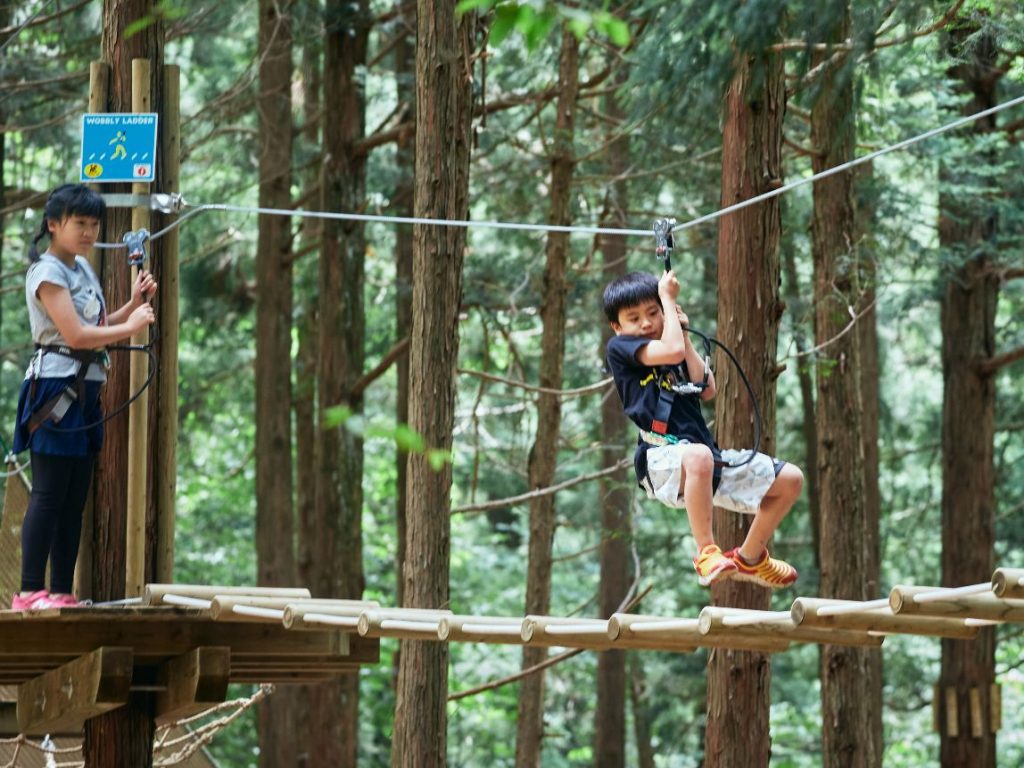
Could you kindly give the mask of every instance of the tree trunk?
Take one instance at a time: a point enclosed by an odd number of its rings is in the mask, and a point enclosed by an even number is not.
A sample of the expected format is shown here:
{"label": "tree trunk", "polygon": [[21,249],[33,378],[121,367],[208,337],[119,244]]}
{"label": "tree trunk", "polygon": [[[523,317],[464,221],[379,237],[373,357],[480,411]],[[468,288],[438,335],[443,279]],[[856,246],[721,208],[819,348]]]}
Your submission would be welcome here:
{"label": "tree trunk", "polygon": [[[940,166],[939,243],[955,265],[947,276],[941,311],[944,386],[942,420],[943,489],[942,500],[942,585],[949,586],[987,582],[992,575],[995,517],[994,479],[995,378],[978,370],[974,364],[995,354],[995,320],[999,283],[998,271],[992,267],[995,259],[996,220],[985,202],[972,206],[949,190],[989,183],[945,164]],[[983,628],[973,643],[943,641],[939,689],[939,723],[947,723],[946,696],[954,690],[958,707],[957,734],[943,726],[940,739],[941,765],[951,767],[990,768],[996,764],[996,735],[989,717],[991,692],[995,681],[995,628]],[[963,108],[964,114],[971,114],[996,105],[997,43],[990,34],[978,35],[975,27],[966,24],[955,29],[947,42],[948,53],[959,62],[947,72],[972,97]],[[996,129],[994,116],[970,124],[973,134],[986,134]],[[980,733],[972,728],[972,697],[981,698]]]}
{"label": "tree trunk", "polygon": [[[395,71],[399,103],[410,121],[415,109],[415,48],[413,43],[416,21],[416,9],[413,0],[399,0],[401,23],[409,26],[410,31],[400,39],[395,48]],[[413,237],[411,228],[402,226],[395,229],[396,287],[396,341],[408,335],[412,325]],[[397,142],[396,161],[399,178],[393,198],[395,215],[412,217],[413,211],[415,161],[415,130],[400,135]],[[397,604],[403,605],[403,585],[402,572],[405,555],[407,492],[406,483],[408,458],[406,452],[399,450],[396,456],[396,542]],[[409,419],[409,356],[407,352],[398,358],[396,366],[397,378],[396,410],[397,424],[407,424]],[[394,666],[397,673],[397,657]]]}
{"label": "tree trunk", "polygon": [[633,713],[634,731],[637,749],[637,756],[636,765],[640,768],[656,768],[655,751],[651,736],[651,723],[652,717],[645,699],[646,692],[643,659],[642,654],[630,654],[630,699]]}
{"label": "tree trunk", "polygon": [[[570,207],[574,159],[573,144],[578,83],[579,40],[566,26],[562,34],[559,74],[559,92],[551,161],[550,208],[549,223],[566,226],[571,223]],[[543,329],[539,382],[542,387],[557,389],[562,388],[565,338],[566,265],[569,248],[568,233],[548,232],[541,313]],[[529,501],[530,529],[525,614],[548,614],[550,607],[550,585],[555,524],[554,495],[547,495]],[[544,675],[542,671],[526,677],[520,683],[517,724],[516,765],[520,768],[539,765],[543,744],[543,703]],[[542,393],[538,398],[537,432],[528,461],[528,482],[531,489],[547,487],[553,484],[556,467],[560,425],[560,398],[556,395]],[[530,668],[547,658],[547,648],[523,647],[523,669]]]}
{"label": "tree trunk", "polygon": [[817,473],[817,429],[815,416],[814,381],[810,368],[810,360],[804,356],[808,346],[802,321],[808,308],[803,298],[807,289],[800,285],[794,252],[795,248],[784,248],[783,253],[783,269],[785,277],[785,294],[787,306],[795,319],[794,326],[795,347],[799,356],[795,364],[801,396],[802,430],[806,454],[803,468],[806,479],[806,492],[810,517],[812,540],[816,567],[820,570],[820,496]]}
{"label": "tree trunk", "polygon": [[[125,588],[127,486],[126,482],[128,422],[123,417],[106,423],[104,445],[99,455],[94,482],[93,552],[103,552],[105,556],[92,558],[92,599],[100,601],[124,598]],[[109,64],[109,112],[132,112],[132,59],[148,58],[150,62],[150,102],[156,110],[162,102],[163,64],[163,29],[158,16],[153,15],[153,0],[104,0],[101,48],[103,60]],[[147,768],[152,764],[153,694],[139,693],[131,695],[128,705],[86,722],[82,749],[85,765],[90,768],[129,765]],[[130,298],[131,275],[124,250],[103,250],[100,274],[108,307],[117,308]],[[103,408],[108,413],[129,399],[129,360],[121,353],[110,371],[103,395]],[[122,235],[132,229],[131,210],[109,208],[102,240],[120,242]],[[160,280],[161,241],[146,244],[150,260],[147,265]],[[155,572],[155,541],[152,536],[147,544],[145,580],[152,580]],[[130,36],[125,35],[126,26],[148,16],[154,21]],[[165,175],[158,157],[153,191],[162,190]],[[103,192],[130,192],[130,184],[105,187]],[[150,445],[146,463],[151,466],[154,459]],[[147,530],[155,521],[146,519]],[[155,354],[161,355],[158,342]],[[154,508],[147,500],[147,510]]]}
{"label": "tree trunk", "polygon": [[[471,117],[471,64],[473,13],[456,18],[455,0],[417,1],[416,165],[414,207],[416,217],[463,219],[467,216]],[[451,451],[455,398],[455,373],[459,343],[458,318],[461,299],[465,230],[458,228],[417,225],[414,230],[413,273],[413,320],[410,350],[410,426],[422,435],[430,449]],[[407,523],[403,594],[406,607],[441,608],[449,600],[451,464],[434,471],[426,454],[409,455],[407,482]],[[447,745],[447,676],[448,654],[446,643],[402,642],[391,765],[400,768],[445,765]]]}
{"label": "tree trunk", "polygon": [[[873,185],[873,166],[866,164],[856,178],[856,215],[858,262],[861,273],[861,300],[858,310],[860,318],[856,328],[861,361],[859,387],[861,392],[864,464],[864,498],[866,542],[865,593],[872,599],[882,596],[880,581],[881,555],[880,531],[881,509],[879,437],[880,433],[880,372],[878,343],[876,301],[877,254],[871,233],[874,227],[876,197]],[[880,651],[868,654],[870,698],[867,705],[871,712],[880,713],[871,719],[875,752],[872,763],[881,766],[884,752],[884,734],[881,714],[884,706],[883,687],[883,655]]]}
{"label": "tree trunk", "polygon": [[[287,217],[263,216],[258,219],[255,388],[256,392],[256,524],[257,584],[264,586],[294,586],[296,575],[293,513],[291,411],[281,405],[292,401],[291,372],[292,286],[291,247],[291,222]],[[257,105],[259,128],[259,206],[285,209],[290,206],[292,131],[292,23],[290,2],[259,0],[259,91]],[[294,765],[299,743],[294,719],[296,692],[287,686],[268,699],[258,710],[260,765],[268,767]]]}
{"label": "tree trunk", "polygon": [[[365,242],[362,223],[325,220],[319,269],[319,343],[317,449],[317,487],[315,515],[318,538],[312,549],[312,585],[315,595],[358,599],[363,593],[362,524],[363,443],[350,429],[325,424],[329,408],[343,404],[356,414],[362,410],[361,398],[348,395],[363,373],[365,324],[363,295]],[[364,65],[370,20],[366,1],[331,0],[325,9],[326,36],[324,58],[324,118],[323,131],[325,150],[321,194],[322,210],[353,211],[362,209],[365,196],[365,157],[354,150],[365,131],[364,93],[357,70]],[[355,766],[358,754],[358,674],[351,674],[311,689],[311,721],[322,725],[312,730],[311,765]]]}
{"label": "tree trunk", "polygon": [[[775,421],[775,365],[779,320],[783,309],[779,297],[781,217],[777,198],[721,218],[718,249],[719,285],[718,327],[725,338],[743,341],[732,348],[747,374],[762,412],[762,452],[773,454]],[[782,182],[781,151],[785,96],[781,56],[770,55],[761,62],[742,55],[725,97],[722,158],[722,206],[757,196]],[[765,653],[722,650],[710,654],[707,684],[708,701],[705,765],[713,767],[768,766],[769,754],[770,659]],[[715,412],[717,440],[722,447],[754,447],[754,415],[748,394],[734,368],[719,353],[715,372],[718,389]],[[746,583],[726,581],[712,589],[715,604],[762,610],[770,607],[768,590]],[[745,517],[731,513],[715,517],[715,539],[724,548],[740,545],[748,526]],[[754,78],[754,67],[760,67],[761,78]]]}
{"label": "tree trunk", "polygon": [[[601,517],[600,608],[602,617],[609,617],[622,602],[628,588],[631,490],[631,472],[625,468],[600,481]],[[626,651],[616,650],[597,655],[597,708],[595,718],[594,765],[600,768],[624,768],[625,761]],[[628,186],[623,179],[629,168],[630,150],[628,135],[621,134],[608,145],[608,173],[614,180],[607,193],[602,226],[627,226]],[[627,422],[615,392],[607,391],[601,402],[601,420],[602,468],[612,467],[622,457],[623,445],[631,444],[625,439]],[[599,242],[603,257],[602,280],[604,285],[627,272],[626,239],[621,237],[602,237]],[[617,94],[607,97],[605,113],[612,122],[612,131],[617,131],[626,119]],[[602,336],[602,350],[612,334],[611,327],[605,324]],[[620,77],[620,85],[625,79],[624,72]]]}
{"label": "tree trunk", "polygon": [[[831,176],[814,184],[812,228],[816,344],[830,343],[818,352],[817,409],[819,477],[821,497],[821,596],[854,600],[869,600],[868,584],[878,579],[869,573],[869,536],[864,494],[864,444],[860,390],[862,373],[857,332],[840,335],[850,322],[849,308],[861,308],[854,200],[855,175],[851,172]],[[824,768],[876,765],[881,746],[874,743],[880,711],[872,710],[871,655],[881,651],[823,644],[820,657],[823,724],[822,744]],[[831,70],[823,76],[822,87],[811,114],[812,164],[815,174],[853,158],[856,128],[851,73]],[[849,24],[847,17],[832,32],[832,40],[845,40]]]}

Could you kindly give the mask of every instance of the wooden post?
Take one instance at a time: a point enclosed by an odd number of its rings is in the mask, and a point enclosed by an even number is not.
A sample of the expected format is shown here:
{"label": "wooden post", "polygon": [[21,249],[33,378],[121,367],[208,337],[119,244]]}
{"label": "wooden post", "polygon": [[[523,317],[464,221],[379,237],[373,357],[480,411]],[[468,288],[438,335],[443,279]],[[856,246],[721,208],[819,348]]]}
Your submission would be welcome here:
{"label": "wooden post", "polygon": [[[147,485],[148,389],[136,399],[129,408],[128,440],[126,552],[125,595],[129,597],[142,596],[145,580]],[[151,108],[150,86],[150,62],[145,59],[133,59],[132,64],[132,112],[149,112]],[[148,374],[149,356],[134,353],[130,357],[130,390],[133,394],[141,388]],[[150,226],[149,207],[139,206],[132,210],[132,229],[136,231]],[[149,332],[147,327],[131,338],[133,346],[147,343]],[[132,194],[144,195],[149,193],[149,183],[132,183]],[[136,279],[140,268],[132,269],[132,281]]]}
{"label": "wooden post", "polygon": [[1000,730],[1002,722],[1002,711],[1001,688],[997,683],[990,686],[990,697],[989,701],[990,707],[990,724],[991,730],[994,734]]}
{"label": "wooden post", "polygon": [[980,688],[973,686],[968,690],[969,698],[969,707],[971,727],[971,734],[973,738],[981,738],[984,734],[984,726],[982,705]]}
{"label": "wooden post", "polygon": [[[83,511],[82,533],[75,573],[73,590],[80,598],[93,597],[92,579],[94,548],[94,524],[93,519],[94,495],[91,489]],[[110,67],[106,62],[93,60],[90,64],[90,84],[88,98],[88,112],[93,113],[104,113],[108,108]],[[87,256],[90,264],[97,275],[103,275],[101,250],[93,248]],[[95,184],[91,187],[99,192],[99,185]]]}
{"label": "wooden post", "polygon": [[18,690],[17,718],[21,732],[27,734],[42,734],[80,728],[85,720],[124,705],[128,699],[132,673],[133,652],[131,648],[101,647],[95,651],[21,685]]}
{"label": "wooden post", "polygon": [[946,722],[947,728],[947,735],[955,739],[959,734],[957,693],[955,687],[947,687],[945,690]]}
{"label": "wooden post", "polygon": [[225,700],[230,672],[230,646],[201,646],[185,654],[172,658],[160,667],[157,679],[165,689],[157,694],[156,721],[158,725],[165,725],[209,708]]}
{"label": "wooden post", "polygon": [[[157,404],[155,462],[158,468],[154,476],[157,539],[156,544],[155,579],[162,582],[173,582],[176,478],[176,456],[178,409],[179,271],[179,230],[175,228],[163,236],[159,277],[160,281],[157,320],[161,335],[158,369],[155,380]],[[163,187],[157,192],[176,193],[180,191],[180,68],[175,65],[164,66],[164,95],[159,124]],[[169,224],[177,217],[173,215],[162,220]]]}

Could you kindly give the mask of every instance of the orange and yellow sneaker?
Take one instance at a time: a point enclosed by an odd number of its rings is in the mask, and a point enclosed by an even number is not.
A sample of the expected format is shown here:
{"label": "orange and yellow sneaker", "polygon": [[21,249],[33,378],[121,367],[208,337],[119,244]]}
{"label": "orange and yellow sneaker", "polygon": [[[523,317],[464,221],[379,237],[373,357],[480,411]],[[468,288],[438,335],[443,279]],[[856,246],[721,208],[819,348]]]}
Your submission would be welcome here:
{"label": "orange and yellow sneaker", "polygon": [[771,558],[766,548],[758,562],[754,564],[749,564],[739,555],[739,547],[726,552],[723,556],[731,559],[737,568],[734,578],[739,581],[746,581],[770,588],[775,589],[789,586],[797,580],[798,574],[794,567],[782,560]]}
{"label": "orange and yellow sneaker", "polygon": [[701,586],[709,586],[716,582],[730,577],[737,573],[737,565],[732,558],[726,556],[716,544],[710,544],[703,547],[694,559],[694,566],[699,578],[698,580]]}

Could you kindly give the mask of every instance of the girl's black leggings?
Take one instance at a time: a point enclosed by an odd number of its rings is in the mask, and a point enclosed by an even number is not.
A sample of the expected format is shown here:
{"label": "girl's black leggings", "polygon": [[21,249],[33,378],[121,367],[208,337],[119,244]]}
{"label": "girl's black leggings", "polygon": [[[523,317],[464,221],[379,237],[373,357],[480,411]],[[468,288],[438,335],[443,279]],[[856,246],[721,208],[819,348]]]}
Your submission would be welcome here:
{"label": "girl's black leggings", "polygon": [[71,593],[82,527],[82,515],[91,479],[95,456],[74,457],[42,454],[31,451],[32,489],[22,529],[22,567],[21,590],[27,592],[44,589],[46,564],[49,556],[51,571],[51,593]]}

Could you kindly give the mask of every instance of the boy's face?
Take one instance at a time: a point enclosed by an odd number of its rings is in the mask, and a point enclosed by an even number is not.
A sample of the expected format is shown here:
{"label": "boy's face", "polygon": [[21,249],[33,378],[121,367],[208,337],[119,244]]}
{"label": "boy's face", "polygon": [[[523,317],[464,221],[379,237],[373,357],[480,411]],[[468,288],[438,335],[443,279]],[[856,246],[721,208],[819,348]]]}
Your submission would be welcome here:
{"label": "boy's face", "polygon": [[664,325],[664,314],[660,302],[653,300],[648,300],[638,305],[620,309],[618,315],[618,322],[612,322],[611,327],[617,335],[624,335],[657,339],[661,337]]}

